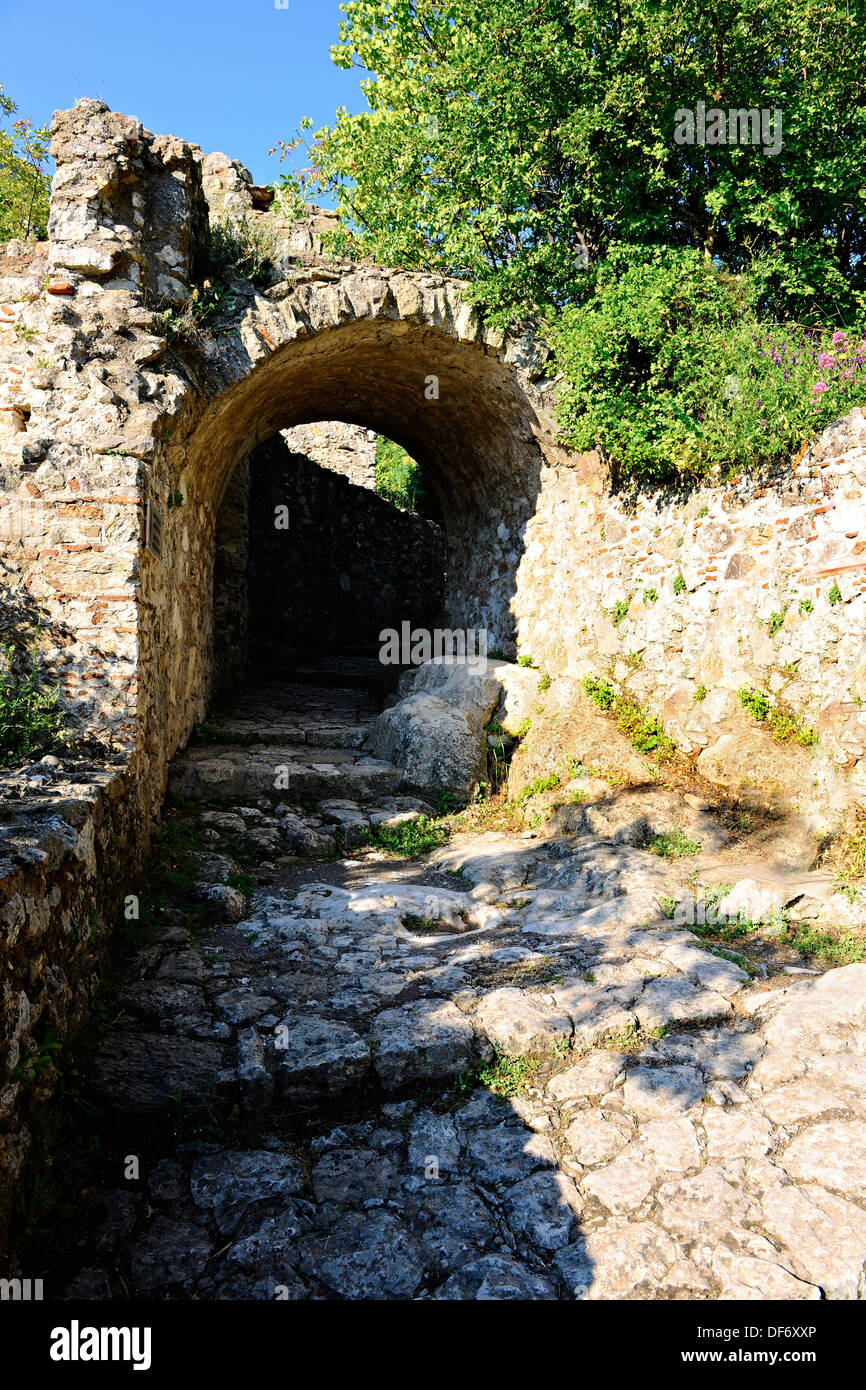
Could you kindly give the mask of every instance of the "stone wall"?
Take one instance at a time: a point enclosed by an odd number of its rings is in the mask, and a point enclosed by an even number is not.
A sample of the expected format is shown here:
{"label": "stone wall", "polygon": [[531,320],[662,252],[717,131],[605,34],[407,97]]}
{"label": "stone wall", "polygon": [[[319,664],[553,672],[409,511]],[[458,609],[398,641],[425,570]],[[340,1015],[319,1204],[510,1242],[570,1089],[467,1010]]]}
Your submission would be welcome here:
{"label": "stone wall", "polygon": [[737,479],[726,486],[700,488],[681,498],[661,492],[626,499],[607,490],[601,473],[589,479],[566,467],[545,473],[537,509],[527,529],[517,582],[518,646],[550,669],[575,677],[602,673],[657,713],[684,753],[698,754],[698,768],[712,780],[728,781],[725,768],[742,711],[737,692],[744,687],[759,689],[789,707],[818,732],[820,744],[811,761],[815,803],[838,809],[851,797],[866,805],[866,508],[866,421],[858,409],[774,477]]}
{"label": "stone wall", "polygon": [[125,889],[139,864],[147,828],[140,818],[135,775],[124,765],[113,766],[76,756],[62,760],[54,758],[0,777],[0,1078],[0,1249],[15,1188],[42,1120],[42,1108],[57,1082],[58,1045],[86,1021],[100,980],[100,969],[109,934],[120,915]]}
{"label": "stone wall", "polygon": [[[250,661],[264,670],[301,657],[321,657],[334,653],[376,656],[380,647],[379,633],[407,620],[414,626],[433,628],[442,603],[445,559],[442,535],[434,523],[404,512],[309,459],[290,453],[279,439],[258,448],[249,459],[251,482],[249,599]],[[275,508],[288,507],[288,530],[275,527]]]}
{"label": "stone wall", "polygon": [[[253,670],[277,670],[299,659],[309,660],[336,653],[372,656],[378,652],[380,630],[409,621],[414,625],[432,627],[441,608],[446,552],[440,528],[430,521],[402,512],[311,458],[291,452],[283,437],[277,436],[242,461],[229,483],[217,517],[214,580],[214,690],[237,684]],[[304,441],[303,430],[285,434]]]}
{"label": "stone wall", "polygon": [[358,486],[375,490],[376,480],[376,431],[337,421],[329,421],[300,426],[284,431],[282,435],[291,451],[345,477]]}

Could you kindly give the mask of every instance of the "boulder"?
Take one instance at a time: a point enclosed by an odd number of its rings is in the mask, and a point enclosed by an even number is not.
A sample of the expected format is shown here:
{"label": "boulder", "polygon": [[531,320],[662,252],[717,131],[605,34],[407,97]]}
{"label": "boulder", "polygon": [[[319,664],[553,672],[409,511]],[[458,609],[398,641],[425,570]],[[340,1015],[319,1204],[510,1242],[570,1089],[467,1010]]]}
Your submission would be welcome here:
{"label": "boulder", "polygon": [[368,733],[367,748],[375,756],[404,769],[406,784],[421,794],[432,795],[447,792],[462,799],[471,799],[486,773],[486,744],[482,726],[469,720],[463,711],[436,695],[413,694],[383,712],[372,724]]}
{"label": "boulder", "polygon": [[472,663],[454,658],[437,658],[403,674],[398,688],[401,699],[421,695],[432,695],[444,701],[461,712],[473,728],[482,729],[490,719],[499,704],[503,687],[493,665],[485,659]]}
{"label": "boulder", "polygon": [[442,656],[402,675],[398,689],[399,699],[372,723],[365,747],[377,757],[405,769],[407,784],[422,794],[448,793],[469,800],[486,774],[487,749],[485,727],[494,715],[507,731],[516,731],[537,703],[539,672],[486,658],[476,661]]}
{"label": "boulder", "polygon": [[501,661],[493,663],[488,662],[488,671],[499,682],[501,689],[501,698],[495,713],[496,720],[507,734],[514,735],[519,733],[527,721],[536,715],[540,697],[539,684],[541,673],[535,669]]}

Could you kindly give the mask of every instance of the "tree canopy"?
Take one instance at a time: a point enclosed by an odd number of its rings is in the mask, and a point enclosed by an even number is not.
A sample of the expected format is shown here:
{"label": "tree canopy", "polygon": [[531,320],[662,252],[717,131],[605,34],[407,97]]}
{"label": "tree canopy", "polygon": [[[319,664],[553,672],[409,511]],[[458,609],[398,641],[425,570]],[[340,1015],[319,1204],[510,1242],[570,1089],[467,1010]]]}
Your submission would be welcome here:
{"label": "tree canopy", "polygon": [[341,213],[331,250],[390,264],[439,270],[463,277],[495,323],[534,314],[545,320],[565,382],[559,415],[563,440],[579,448],[604,443],[621,469],[656,478],[734,468],[780,457],[863,396],[866,341],[854,328],[866,306],[866,83],[863,0],[566,0],[348,0],[332,57],[340,67],[364,67],[368,111],[339,111],[334,122],[309,137],[310,121],[282,149],[291,156],[307,141],[308,162],[283,178],[284,197],[333,196]]}
{"label": "tree canopy", "polygon": [[[862,0],[717,0],[710,6],[690,0],[348,0],[332,57],[340,67],[360,66],[374,74],[362,84],[370,109],[355,115],[344,110],[312,139],[309,164],[295,176],[299,192],[335,194],[343,217],[343,244],[388,263],[443,269],[471,279],[480,298],[505,310],[578,299],[592,292],[594,270],[614,243],[701,249],[735,274],[749,270],[765,308],[824,320],[851,317],[866,291],[866,159],[866,82]],[[766,144],[676,143],[677,113],[701,102],[709,109],[780,112],[781,148],[769,154]]]}

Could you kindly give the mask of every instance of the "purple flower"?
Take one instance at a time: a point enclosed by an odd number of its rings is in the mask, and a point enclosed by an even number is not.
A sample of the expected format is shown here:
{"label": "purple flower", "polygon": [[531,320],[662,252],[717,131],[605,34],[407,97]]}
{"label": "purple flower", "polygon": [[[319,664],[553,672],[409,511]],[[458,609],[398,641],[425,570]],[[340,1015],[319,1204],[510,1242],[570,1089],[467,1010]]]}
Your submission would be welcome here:
{"label": "purple flower", "polygon": [[823,393],[829,389],[826,383],[819,381],[813,386],[812,391],[813,394],[818,393]]}

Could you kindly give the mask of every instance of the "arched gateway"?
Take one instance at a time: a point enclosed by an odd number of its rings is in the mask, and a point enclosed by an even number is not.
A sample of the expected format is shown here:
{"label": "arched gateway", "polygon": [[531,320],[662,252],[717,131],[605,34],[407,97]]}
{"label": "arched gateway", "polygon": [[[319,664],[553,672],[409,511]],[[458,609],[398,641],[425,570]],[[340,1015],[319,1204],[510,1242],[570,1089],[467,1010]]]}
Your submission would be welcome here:
{"label": "arched gateway", "polygon": [[[172,138],[153,137],[135,121],[89,99],[54,117],[52,147],[56,163],[47,266],[23,265],[22,297],[32,298],[16,348],[24,369],[4,374],[4,483],[10,494],[25,488],[35,504],[4,579],[26,608],[43,605],[43,631],[55,634],[65,691],[79,719],[142,752],[151,798],[160,796],[166,762],[206,707],[211,659],[214,522],[232,470],[259,442],[290,426],[327,418],[362,424],[397,440],[422,462],[443,519],[448,545],[446,607],[453,627],[487,628],[492,646],[514,653],[513,602],[525,524],[532,515],[545,465],[554,455],[547,348],[528,332],[496,333],[462,296],[460,283],[437,276],[325,261],[314,223],[291,224],[255,206],[267,199],[247,182],[240,167]],[[181,344],[161,310],[180,307],[200,292],[201,255],[209,214],[244,215],[275,230],[283,278],[263,289],[236,278],[216,320]]]}

